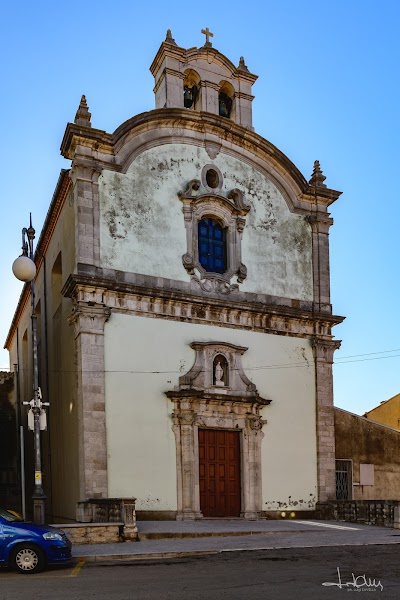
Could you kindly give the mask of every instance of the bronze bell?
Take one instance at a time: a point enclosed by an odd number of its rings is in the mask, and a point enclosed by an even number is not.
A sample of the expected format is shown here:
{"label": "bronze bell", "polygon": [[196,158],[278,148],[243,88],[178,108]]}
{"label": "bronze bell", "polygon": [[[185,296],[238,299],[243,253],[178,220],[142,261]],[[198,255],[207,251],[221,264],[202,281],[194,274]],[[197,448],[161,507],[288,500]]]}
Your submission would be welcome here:
{"label": "bronze bell", "polygon": [[187,108],[191,108],[191,107],[193,103],[193,90],[187,86],[185,86],[184,89],[184,107]]}

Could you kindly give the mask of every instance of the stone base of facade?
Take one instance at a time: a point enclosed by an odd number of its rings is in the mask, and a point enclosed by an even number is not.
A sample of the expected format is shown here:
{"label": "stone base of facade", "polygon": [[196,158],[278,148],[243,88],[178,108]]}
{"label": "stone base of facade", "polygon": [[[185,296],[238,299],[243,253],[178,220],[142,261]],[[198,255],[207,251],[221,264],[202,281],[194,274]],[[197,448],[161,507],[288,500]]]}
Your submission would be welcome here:
{"label": "stone base of facade", "polygon": [[317,514],[315,509],[305,510],[301,510],[297,511],[292,509],[282,508],[281,510],[271,511],[261,511],[258,518],[262,519],[279,520],[285,520],[308,519],[313,519],[317,518]]}
{"label": "stone base of facade", "polygon": [[152,510],[147,511],[145,510],[143,511],[139,510],[135,512],[137,521],[166,521],[177,520],[177,511],[158,510],[150,511]]}
{"label": "stone base of facade", "polygon": [[333,520],[351,522],[395,528],[400,530],[400,500],[338,500],[329,502],[321,502],[317,503],[317,518],[327,520]]}
{"label": "stone base of facade", "polygon": [[191,521],[196,520],[203,519],[203,516],[201,512],[193,511],[178,511],[176,515],[176,520],[179,521]]}
{"label": "stone base of facade", "polygon": [[313,519],[317,518],[316,510],[312,509],[308,510],[295,511],[287,509],[283,509],[278,511],[255,511],[241,512],[240,517],[215,517],[211,518],[203,517],[202,513],[180,513],[176,511],[136,511],[137,521],[171,521],[212,520],[258,520],[262,519],[281,520],[306,519]]}
{"label": "stone base of facade", "polygon": [[[125,541],[124,531],[124,527],[123,523],[92,523],[88,524],[80,523],[75,524],[63,524],[55,525],[53,526],[64,531],[73,544],[93,544],[116,543]],[[137,541],[137,531],[134,540]]]}

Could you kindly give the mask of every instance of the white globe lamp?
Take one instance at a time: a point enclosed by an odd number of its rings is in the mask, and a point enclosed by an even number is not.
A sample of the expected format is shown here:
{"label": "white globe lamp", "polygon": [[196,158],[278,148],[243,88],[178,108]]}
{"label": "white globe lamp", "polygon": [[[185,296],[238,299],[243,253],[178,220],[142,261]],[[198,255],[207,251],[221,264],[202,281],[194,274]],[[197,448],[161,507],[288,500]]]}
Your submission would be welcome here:
{"label": "white globe lamp", "polygon": [[13,273],[16,278],[24,282],[29,282],[33,280],[36,274],[36,268],[35,264],[29,257],[22,255],[17,258],[13,263],[12,268]]}

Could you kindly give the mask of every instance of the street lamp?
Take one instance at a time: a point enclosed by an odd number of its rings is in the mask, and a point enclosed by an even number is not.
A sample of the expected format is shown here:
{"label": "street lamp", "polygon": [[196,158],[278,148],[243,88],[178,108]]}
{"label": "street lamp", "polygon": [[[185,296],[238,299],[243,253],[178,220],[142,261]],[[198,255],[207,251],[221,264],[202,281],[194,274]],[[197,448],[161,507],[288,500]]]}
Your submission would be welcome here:
{"label": "street lamp", "polygon": [[41,453],[40,440],[40,419],[42,411],[42,406],[48,403],[42,403],[38,379],[37,329],[37,320],[35,310],[35,299],[34,280],[36,273],[36,267],[34,262],[33,243],[35,236],[35,230],[32,226],[32,219],[30,214],[30,227],[22,229],[22,255],[15,260],[12,266],[13,272],[16,278],[26,283],[30,282],[32,333],[33,365],[33,384],[34,398],[29,402],[22,403],[30,405],[33,415],[34,449],[35,465],[34,491],[32,496],[33,502],[33,506],[34,522],[41,523],[45,523],[45,501],[46,497],[43,490],[42,483]]}

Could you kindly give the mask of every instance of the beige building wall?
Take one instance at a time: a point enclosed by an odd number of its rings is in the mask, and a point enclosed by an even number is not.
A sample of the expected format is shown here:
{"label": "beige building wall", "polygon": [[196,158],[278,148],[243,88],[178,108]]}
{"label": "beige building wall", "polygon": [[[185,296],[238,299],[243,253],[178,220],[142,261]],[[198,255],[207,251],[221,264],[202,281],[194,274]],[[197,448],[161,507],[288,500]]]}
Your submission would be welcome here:
{"label": "beige building wall", "polygon": [[[304,217],[291,212],[282,193],[267,176],[249,164],[222,152],[212,162],[204,148],[185,144],[171,143],[149,149],[137,156],[125,174],[104,170],[99,178],[100,222],[100,254],[102,267],[184,281],[190,279],[182,265],[182,256],[186,251],[186,232],[181,202],[177,194],[185,189],[190,180],[200,180],[203,167],[211,164],[219,169],[223,177],[222,193],[225,197],[235,187],[243,192],[245,202],[251,206],[246,218],[242,244],[242,262],[247,266],[247,277],[240,287],[241,291],[267,294],[275,296],[303,300],[313,300],[311,227]],[[199,194],[210,193],[201,185]]]}
{"label": "beige building wall", "polygon": [[[61,289],[74,266],[74,213],[72,204],[66,201],[62,209],[35,280],[35,303],[37,319],[38,359],[40,372],[39,379],[44,401],[49,401],[48,416],[48,430],[41,433],[42,462],[43,466],[43,483],[47,501],[46,509],[51,522],[53,514],[56,520],[75,518],[75,504],[78,493],[78,485],[79,479],[77,467],[78,456],[76,390],[76,371],[73,329],[68,325],[67,318],[71,311],[71,300],[61,295]],[[10,344],[10,367],[18,363],[21,388],[21,401],[32,400],[33,392],[31,304],[29,296]],[[30,510],[30,491],[33,486],[33,432],[27,431],[26,438],[27,462],[26,466],[27,486],[27,505]],[[22,418],[25,428],[27,424],[27,409],[22,407]],[[50,451],[53,468],[50,477],[49,460]],[[46,360],[48,364],[48,380],[46,376]],[[17,335],[18,339],[19,352],[17,352]]]}
{"label": "beige building wall", "polygon": [[108,461],[108,497],[136,496],[138,510],[177,510],[176,453],[171,415],[172,404],[163,393],[177,386],[179,376],[186,373],[193,365],[195,353],[188,345],[194,341],[223,341],[249,348],[241,358],[245,374],[255,383],[261,396],[272,401],[270,405],[262,409],[262,417],[268,422],[263,426],[262,455],[262,510],[277,510],[282,509],[305,510],[314,508],[317,492],[316,442],[314,363],[310,342],[296,338],[232,329],[146,318],[114,312],[105,326],[106,412]]}
{"label": "beige building wall", "polygon": [[341,409],[335,408],[335,434],[336,460],[349,460],[352,464],[352,500],[400,500],[400,432],[386,426],[373,422],[366,418],[348,412]]}
{"label": "beige building wall", "polygon": [[371,410],[366,412],[364,416],[365,416],[369,419],[396,429],[400,430],[400,394],[396,395],[388,400],[383,402],[378,406]]}

